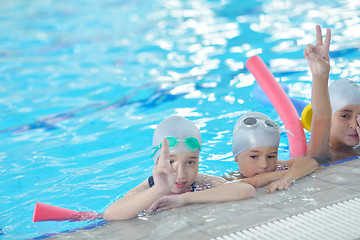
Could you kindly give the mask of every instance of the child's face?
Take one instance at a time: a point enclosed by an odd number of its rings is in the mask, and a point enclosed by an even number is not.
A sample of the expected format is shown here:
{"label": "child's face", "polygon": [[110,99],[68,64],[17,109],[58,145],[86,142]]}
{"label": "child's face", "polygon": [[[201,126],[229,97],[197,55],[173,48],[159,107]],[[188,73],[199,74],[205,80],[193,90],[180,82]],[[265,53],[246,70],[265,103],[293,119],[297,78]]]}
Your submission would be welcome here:
{"label": "child's face", "polygon": [[359,142],[359,137],[357,133],[356,128],[359,124],[356,117],[360,114],[360,105],[349,105],[341,108],[332,115],[330,135],[330,144],[333,146],[356,146]]}
{"label": "child's face", "polygon": [[278,149],[273,147],[259,147],[253,148],[240,153],[235,159],[235,162],[237,162],[240,171],[248,177],[251,177],[260,173],[275,171],[276,167]]}
{"label": "child's face", "polygon": [[192,152],[181,152],[179,153],[170,153],[170,158],[169,158],[171,166],[172,166],[173,170],[177,172],[177,177],[174,185],[171,191],[172,193],[179,194],[191,191],[191,186],[195,180],[198,172],[199,162],[199,154]]}

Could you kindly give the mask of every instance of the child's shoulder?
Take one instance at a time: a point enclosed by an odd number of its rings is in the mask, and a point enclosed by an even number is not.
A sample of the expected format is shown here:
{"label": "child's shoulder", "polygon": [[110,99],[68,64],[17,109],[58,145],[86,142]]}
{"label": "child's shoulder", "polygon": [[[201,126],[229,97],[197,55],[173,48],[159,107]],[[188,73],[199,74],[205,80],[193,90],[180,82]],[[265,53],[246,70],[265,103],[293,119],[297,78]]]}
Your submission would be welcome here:
{"label": "child's shoulder", "polygon": [[198,174],[195,180],[195,190],[198,191],[212,188],[222,184],[223,183],[227,181],[218,176],[198,173]]}

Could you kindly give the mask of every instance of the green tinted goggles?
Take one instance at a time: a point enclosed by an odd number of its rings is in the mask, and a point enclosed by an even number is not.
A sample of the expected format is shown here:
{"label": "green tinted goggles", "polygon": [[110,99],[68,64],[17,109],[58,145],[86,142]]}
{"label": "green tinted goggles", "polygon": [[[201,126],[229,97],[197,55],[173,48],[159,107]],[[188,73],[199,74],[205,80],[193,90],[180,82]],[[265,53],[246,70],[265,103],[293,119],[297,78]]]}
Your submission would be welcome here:
{"label": "green tinted goggles", "polygon": [[[184,142],[185,146],[191,150],[193,151],[197,149],[201,149],[201,146],[199,142],[195,137],[191,137],[183,139],[184,140],[173,137],[166,137],[169,143],[169,148],[175,148],[178,144],[180,142]],[[160,143],[160,144],[152,149],[152,153],[151,157],[152,157],[161,149],[162,143]]]}

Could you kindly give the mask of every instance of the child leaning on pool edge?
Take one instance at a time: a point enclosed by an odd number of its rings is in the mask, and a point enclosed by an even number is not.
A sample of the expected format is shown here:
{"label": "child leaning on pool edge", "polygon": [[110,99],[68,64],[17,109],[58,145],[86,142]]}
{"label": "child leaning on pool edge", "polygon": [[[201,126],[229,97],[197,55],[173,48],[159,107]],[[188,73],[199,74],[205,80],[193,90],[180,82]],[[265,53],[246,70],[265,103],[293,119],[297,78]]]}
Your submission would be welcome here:
{"label": "child leaning on pool edge", "polygon": [[233,138],[232,149],[236,164],[238,164],[239,170],[223,176],[226,180],[240,180],[256,187],[261,187],[271,183],[266,192],[272,192],[276,190],[280,190],[287,189],[293,181],[310,173],[316,169],[318,165],[315,159],[308,157],[299,157],[290,159],[286,161],[277,160],[281,128],[266,115],[258,112],[250,112],[242,115],[237,121],[233,131]]}
{"label": "child leaning on pool edge", "polygon": [[321,162],[332,161],[353,157],[360,155],[359,143],[360,129],[359,130],[360,120],[360,85],[355,82],[348,79],[342,79],[333,81],[328,88],[330,68],[329,53],[329,49],[331,37],[331,30],[327,29],[324,43],[320,26],[316,24],[316,42],[315,46],[308,44],[303,53],[308,62],[309,67],[312,74],[312,89],[311,102],[313,111],[311,129],[311,135],[307,151],[308,155],[314,157]]}
{"label": "child leaning on pool edge", "polygon": [[196,125],[189,120],[178,116],[173,116],[162,121],[157,127],[154,132],[153,141],[153,158],[155,165],[151,176],[136,187],[130,190],[125,196],[111,204],[105,211],[103,216],[105,220],[123,220],[136,217],[146,209],[151,212],[181,206],[192,203],[216,202],[235,201],[255,196],[255,190],[251,185],[239,182],[233,183],[227,183],[220,177],[198,173],[199,157],[202,142],[200,132]]}

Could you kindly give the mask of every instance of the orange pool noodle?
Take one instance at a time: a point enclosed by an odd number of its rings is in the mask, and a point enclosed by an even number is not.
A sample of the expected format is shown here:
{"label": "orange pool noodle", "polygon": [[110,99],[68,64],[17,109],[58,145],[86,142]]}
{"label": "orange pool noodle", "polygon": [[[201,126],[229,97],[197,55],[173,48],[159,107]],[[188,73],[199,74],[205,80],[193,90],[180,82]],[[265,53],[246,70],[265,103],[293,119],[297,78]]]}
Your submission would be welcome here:
{"label": "orange pool noodle", "polygon": [[307,147],[306,139],[302,124],[299,116],[294,106],[289,98],[283,89],[278,82],[276,82],[275,78],[266,65],[259,56],[253,56],[247,60],[246,65],[247,69],[252,73],[258,83],[266,94],[279,115],[287,130],[288,130],[292,133],[287,133],[289,144],[290,152],[291,156],[296,157],[305,156]]}

